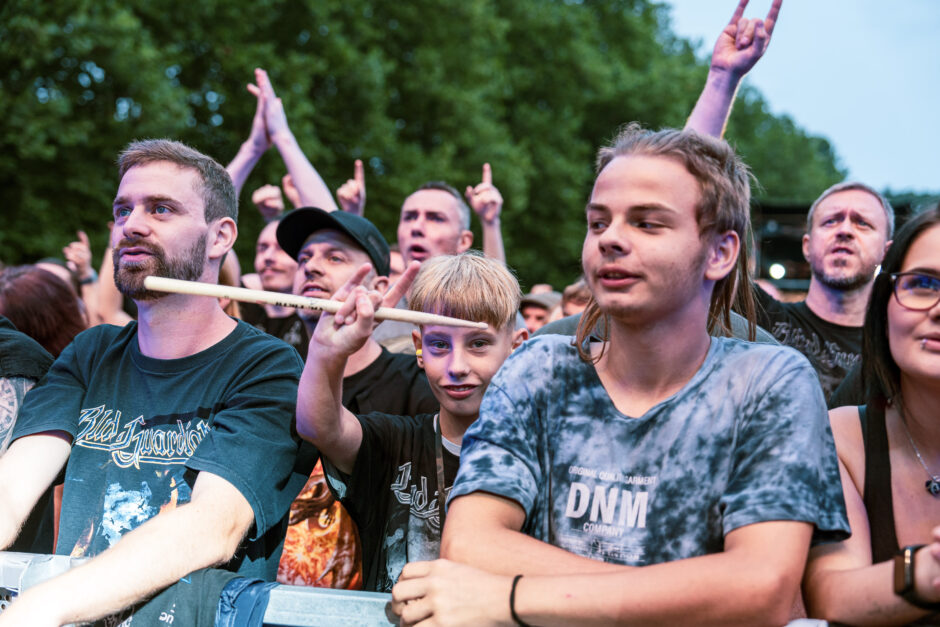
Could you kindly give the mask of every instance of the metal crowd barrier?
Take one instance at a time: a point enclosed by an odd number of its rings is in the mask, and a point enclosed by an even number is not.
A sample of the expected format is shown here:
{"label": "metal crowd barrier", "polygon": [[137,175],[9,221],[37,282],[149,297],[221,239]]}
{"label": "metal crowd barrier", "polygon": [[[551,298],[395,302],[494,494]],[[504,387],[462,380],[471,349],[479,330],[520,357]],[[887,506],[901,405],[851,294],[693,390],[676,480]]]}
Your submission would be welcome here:
{"label": "metal crowd barrier", "polygon": [[[351,625],[372,626],[397,625],[397,620],[389,608],[391,596],[387,594],[279,585],[270,592],[270,599],[264,618],[264,624],[273,627],[318,627]],[[64,572],[88,559],[65,556],[7,552],[0,552],[0,613],[21,591]]]}
{"label": "metal crowd barrier", "polygon": [[[264,618],[264,625],[272,627],[299,627],[386,626],[399,624],[390,609],[391,595],[376,593],[279,585],[270,592],[270,599]],[[86,560],[88,558],[70,558],[66,556],[5,552],[0,552],[0,613],[18,593],[45,580],[62,573]],[[826,627],[826,621],[811,619],[799,619],[789,623],[789,627]]]}

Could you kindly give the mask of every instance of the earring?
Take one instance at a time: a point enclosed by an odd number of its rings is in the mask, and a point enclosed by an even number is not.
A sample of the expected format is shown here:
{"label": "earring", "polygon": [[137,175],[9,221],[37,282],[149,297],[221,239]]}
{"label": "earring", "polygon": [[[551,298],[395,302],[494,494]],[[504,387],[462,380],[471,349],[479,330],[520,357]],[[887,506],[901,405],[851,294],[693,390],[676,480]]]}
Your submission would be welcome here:
{"label": "earring", "polygon": [[416,349],[415,354],[417,357],[421,357],[422,355],[422,349],[418,348],[420,349]]}

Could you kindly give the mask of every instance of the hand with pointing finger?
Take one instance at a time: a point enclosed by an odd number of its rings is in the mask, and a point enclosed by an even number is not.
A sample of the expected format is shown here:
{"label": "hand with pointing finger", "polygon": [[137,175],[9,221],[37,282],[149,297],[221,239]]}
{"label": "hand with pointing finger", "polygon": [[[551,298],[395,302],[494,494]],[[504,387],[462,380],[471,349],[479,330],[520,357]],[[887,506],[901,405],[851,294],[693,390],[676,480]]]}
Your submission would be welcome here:
{"label": "hand with pointing finger", "polygon": [[484,163],[482,173],[482,181],[474,187],[467,186],[465,194],[469,204],[484,225],[492,224],[499,220],[503,203],[503,199],[499,191],[492,183],[492,171],[489,163]]}
{"label": "hand with pointing finger", "polygon": [[72,242],[62,249],[66,262],[68,268],[79,281],[84,281],[90,279],[96,274],[92,266],[92,254],[89,239],[87,235],[84,231],[77,231],[78,240]]}
{"label": "hand with pointing finger", "polygon": [[366,199],[366,190],[363,164],[361,160],[357,159],[354,164],[354,177],[346,181],[336,192],[340,207],[344,211],[361,216],[364,214],[364,210]]}

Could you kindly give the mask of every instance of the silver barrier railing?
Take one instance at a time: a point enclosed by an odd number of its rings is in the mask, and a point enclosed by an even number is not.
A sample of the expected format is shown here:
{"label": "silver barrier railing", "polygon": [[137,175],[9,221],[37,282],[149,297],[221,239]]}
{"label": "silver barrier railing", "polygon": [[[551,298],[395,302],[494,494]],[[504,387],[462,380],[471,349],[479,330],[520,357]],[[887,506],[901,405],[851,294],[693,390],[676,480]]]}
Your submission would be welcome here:
{"label": "silver barrier railing", "polygon": [[[391,596],[387,594],[281,585],[271,589],[269,602],[264,618],[264,625],[272,627],[299,627],[386,626],[399,624],[390,609]],[[5,552],[0,552],[0,612],[6,607],[15,595],[32,586],[64,572],[88,559],[64,556]],[[827,622],[813,619],[799,619],[788,623],[789,627],[825,627]]]}
{"label": "silver barrier railing", "polygon": [[[354,625],[379,626],[396,625],[397,621],[390,609],[390,594],[278,585],[271,590],[269,603],[264,618],[264,625],[283,627],[317,627]],[[7,552],[0,552],[0,613],[22,591],[64,572],[88,559],[64,556]]]}

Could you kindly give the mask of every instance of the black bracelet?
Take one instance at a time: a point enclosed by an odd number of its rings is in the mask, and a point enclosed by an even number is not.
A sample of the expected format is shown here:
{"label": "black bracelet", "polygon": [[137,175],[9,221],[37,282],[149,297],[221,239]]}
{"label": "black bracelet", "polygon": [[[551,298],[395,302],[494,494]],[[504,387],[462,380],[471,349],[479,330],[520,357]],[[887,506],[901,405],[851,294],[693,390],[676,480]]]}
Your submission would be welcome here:
{"label": "black bracelet", "polygon": [[87,277],[79,280],[79,284],[83,286],[88,285],[94,283],[98,280],[98,275],[96,271],[92,267],[90,275]]}
{"label": "black bracelet", "polygon": [[522,574],[517,574],[514,578],[512,583],[509,601],[511,616],[512,618],[519,627],[532,627],[520,619],[516,612],[515,607],[515,597],[517,585],[519,581],[523,576]]}

